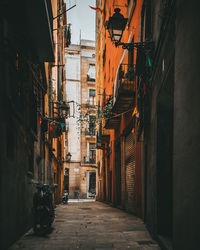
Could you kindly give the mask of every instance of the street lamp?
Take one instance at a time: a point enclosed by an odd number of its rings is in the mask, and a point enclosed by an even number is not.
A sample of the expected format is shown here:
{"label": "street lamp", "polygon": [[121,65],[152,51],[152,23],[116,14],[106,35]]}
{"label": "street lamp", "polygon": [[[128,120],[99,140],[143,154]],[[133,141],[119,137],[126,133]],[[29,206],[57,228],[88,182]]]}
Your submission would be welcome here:
{"label": "street lamp", "polygon": [[119,8],[115,8],[114,10],[115,12],[112,17],[110,17],[108,21],[106,21],[105,25],[109,32],[111,40],[117,44],[121,41],[122,35],[127,23],[128,18],[124,18],[124,16],[120,13],[120,9]]}
{"label": "street lamp", "polygon": [[63,162],[67,162],[70,163],[71,159],[72,156],[70,152],[68,152],[65,157],[64,159],[63,157]]}
{"label": "street lamp", "polygon": [[62,101],[60,105],[60,109],[61,109],[65,118],[66,118],[69,113],[70,108],[69,104],[64,101]]}
{"label": "street lamp", "polygon": [[114,9],[115,12],[112,17],[111,16],[107,22],[106,20],[105,27],[108,31],[110,35],[111,41],[113,41],[114,42],[116,47],[120,46],[124,49],[132,50],[134,47],[137,48],[141,48],[149,50],[153,49],[152,48],[153,43],[150,41],[141,42],[133,43],[125,43],[121,42],[121,39],[126,26],[127,22],[128,19],[123,16],[120,12],[120,10],[121,9],[118,8]]}
{"label": "street lamp", "polygon": [[66,156],[66,161],[69,162],[71,161],[71,158],[72,156],[70,152],[68,152]]}

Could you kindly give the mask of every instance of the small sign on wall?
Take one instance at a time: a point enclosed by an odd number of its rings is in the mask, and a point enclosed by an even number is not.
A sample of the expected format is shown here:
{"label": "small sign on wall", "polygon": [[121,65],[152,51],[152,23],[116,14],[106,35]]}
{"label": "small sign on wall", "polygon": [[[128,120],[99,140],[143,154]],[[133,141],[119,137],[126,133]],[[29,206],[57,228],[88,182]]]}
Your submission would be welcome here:
{"label": "small sign on wall", "polygon": [[74,172],[79,172],[79,169],[78,168],[74,168]]}

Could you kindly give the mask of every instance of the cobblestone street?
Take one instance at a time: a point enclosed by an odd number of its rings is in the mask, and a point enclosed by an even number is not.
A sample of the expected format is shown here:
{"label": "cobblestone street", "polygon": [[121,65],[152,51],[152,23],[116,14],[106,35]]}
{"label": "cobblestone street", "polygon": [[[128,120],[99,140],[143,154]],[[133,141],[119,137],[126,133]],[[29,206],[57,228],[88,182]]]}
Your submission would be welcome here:
{"label": "cobblestone street", "polygon": [[28,232],[8,250],[19,250],[24,249],[30,250],[34,249],[41,250],[46,249],[50,250],[83,249],[150,249],[155,250],[160,249],[156,242],[151,238],[142,220],[130,214],[100,202],[71,202],[67,205],[59,205],[56,209],[56,217],[53,225],[53,229],[52,233],[44,237],[39,237],[34,235],[32,229]]}

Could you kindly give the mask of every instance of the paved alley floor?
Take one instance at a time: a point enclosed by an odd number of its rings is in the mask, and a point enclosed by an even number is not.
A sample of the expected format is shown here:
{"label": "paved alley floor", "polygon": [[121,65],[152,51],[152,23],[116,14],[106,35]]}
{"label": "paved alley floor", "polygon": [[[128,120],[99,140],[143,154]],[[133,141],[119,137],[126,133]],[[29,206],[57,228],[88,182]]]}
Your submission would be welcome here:
{"label": "paved alley floor", "polygon": [[84,249],[128,249],[150,249],[155,250],[160,249],[156,242],[151,238],[142,220],[128,213],[100,202],[71,202],[67,205],[59,205],[56,209],[56,217],[53,225],[53,229],[52,233],[44,237],[39,237],[34,235],[32,229],[27,233],[17,242],[8,250],[31,250],[35,249],[40,250],[46,249],[51,250]]}

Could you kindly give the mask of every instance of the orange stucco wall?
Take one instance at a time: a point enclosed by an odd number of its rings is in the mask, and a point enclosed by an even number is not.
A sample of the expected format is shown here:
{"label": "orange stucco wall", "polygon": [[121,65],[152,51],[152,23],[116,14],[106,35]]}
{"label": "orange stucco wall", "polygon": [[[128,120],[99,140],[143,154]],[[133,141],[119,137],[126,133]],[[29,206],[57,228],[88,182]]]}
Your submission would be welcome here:
{"label": "orange stucco wall", "polygon": [[[113,95],[113,87],[118,69],[120,63],[128,63],[128,51],[121,48],[121,46],[116,48],[109,37],[108,31],[103,26],[103,49],[106,45],[106,54],[105,63],[103,67],[104,84],[106,95]],[[121,41],[126,43],[131,41],[134,35],[134,42],[138,42],[140,33],[141,12],[143,1],[137,1],[135,9],[128,27],[125,28]],[[115,139],[117,139],[132,119],[131,113],[126,114],[121,116],[121,123],[119,129],[114,131],[115,130],[110,130],[110,141],[112,148],[110,158],[110,169],[113,171],[112,176],[113,181],[112,182],[112,190],[114,190],[114,145]],[[122,13],[126,19],[127,15],[127,7],[125,7],[128,1],[124,0],[117,0],[113,1],[109,0],[111,1],[106,1],[106,9],[104,19],[104,24],[107,19],[114,14],[114,8],[120,7],[121,11],[121,15]],[[140,178],[140,169],[139,165],[136,173]],[[139,163],[140,161],[140,154],[139,152],[136,158]],[[134,63],[136,59],[136,50],[134,50]],[[136,188],[138,192],[141,192],[139,187],[140,185]],[[112,192],[112,199],[114,202],[114,192]],[[135,146],[139,149],[140,145]],[[137,94],[136,96],[136,103],[137,101]],[[115,4],[115,6],[112,5]]]}

